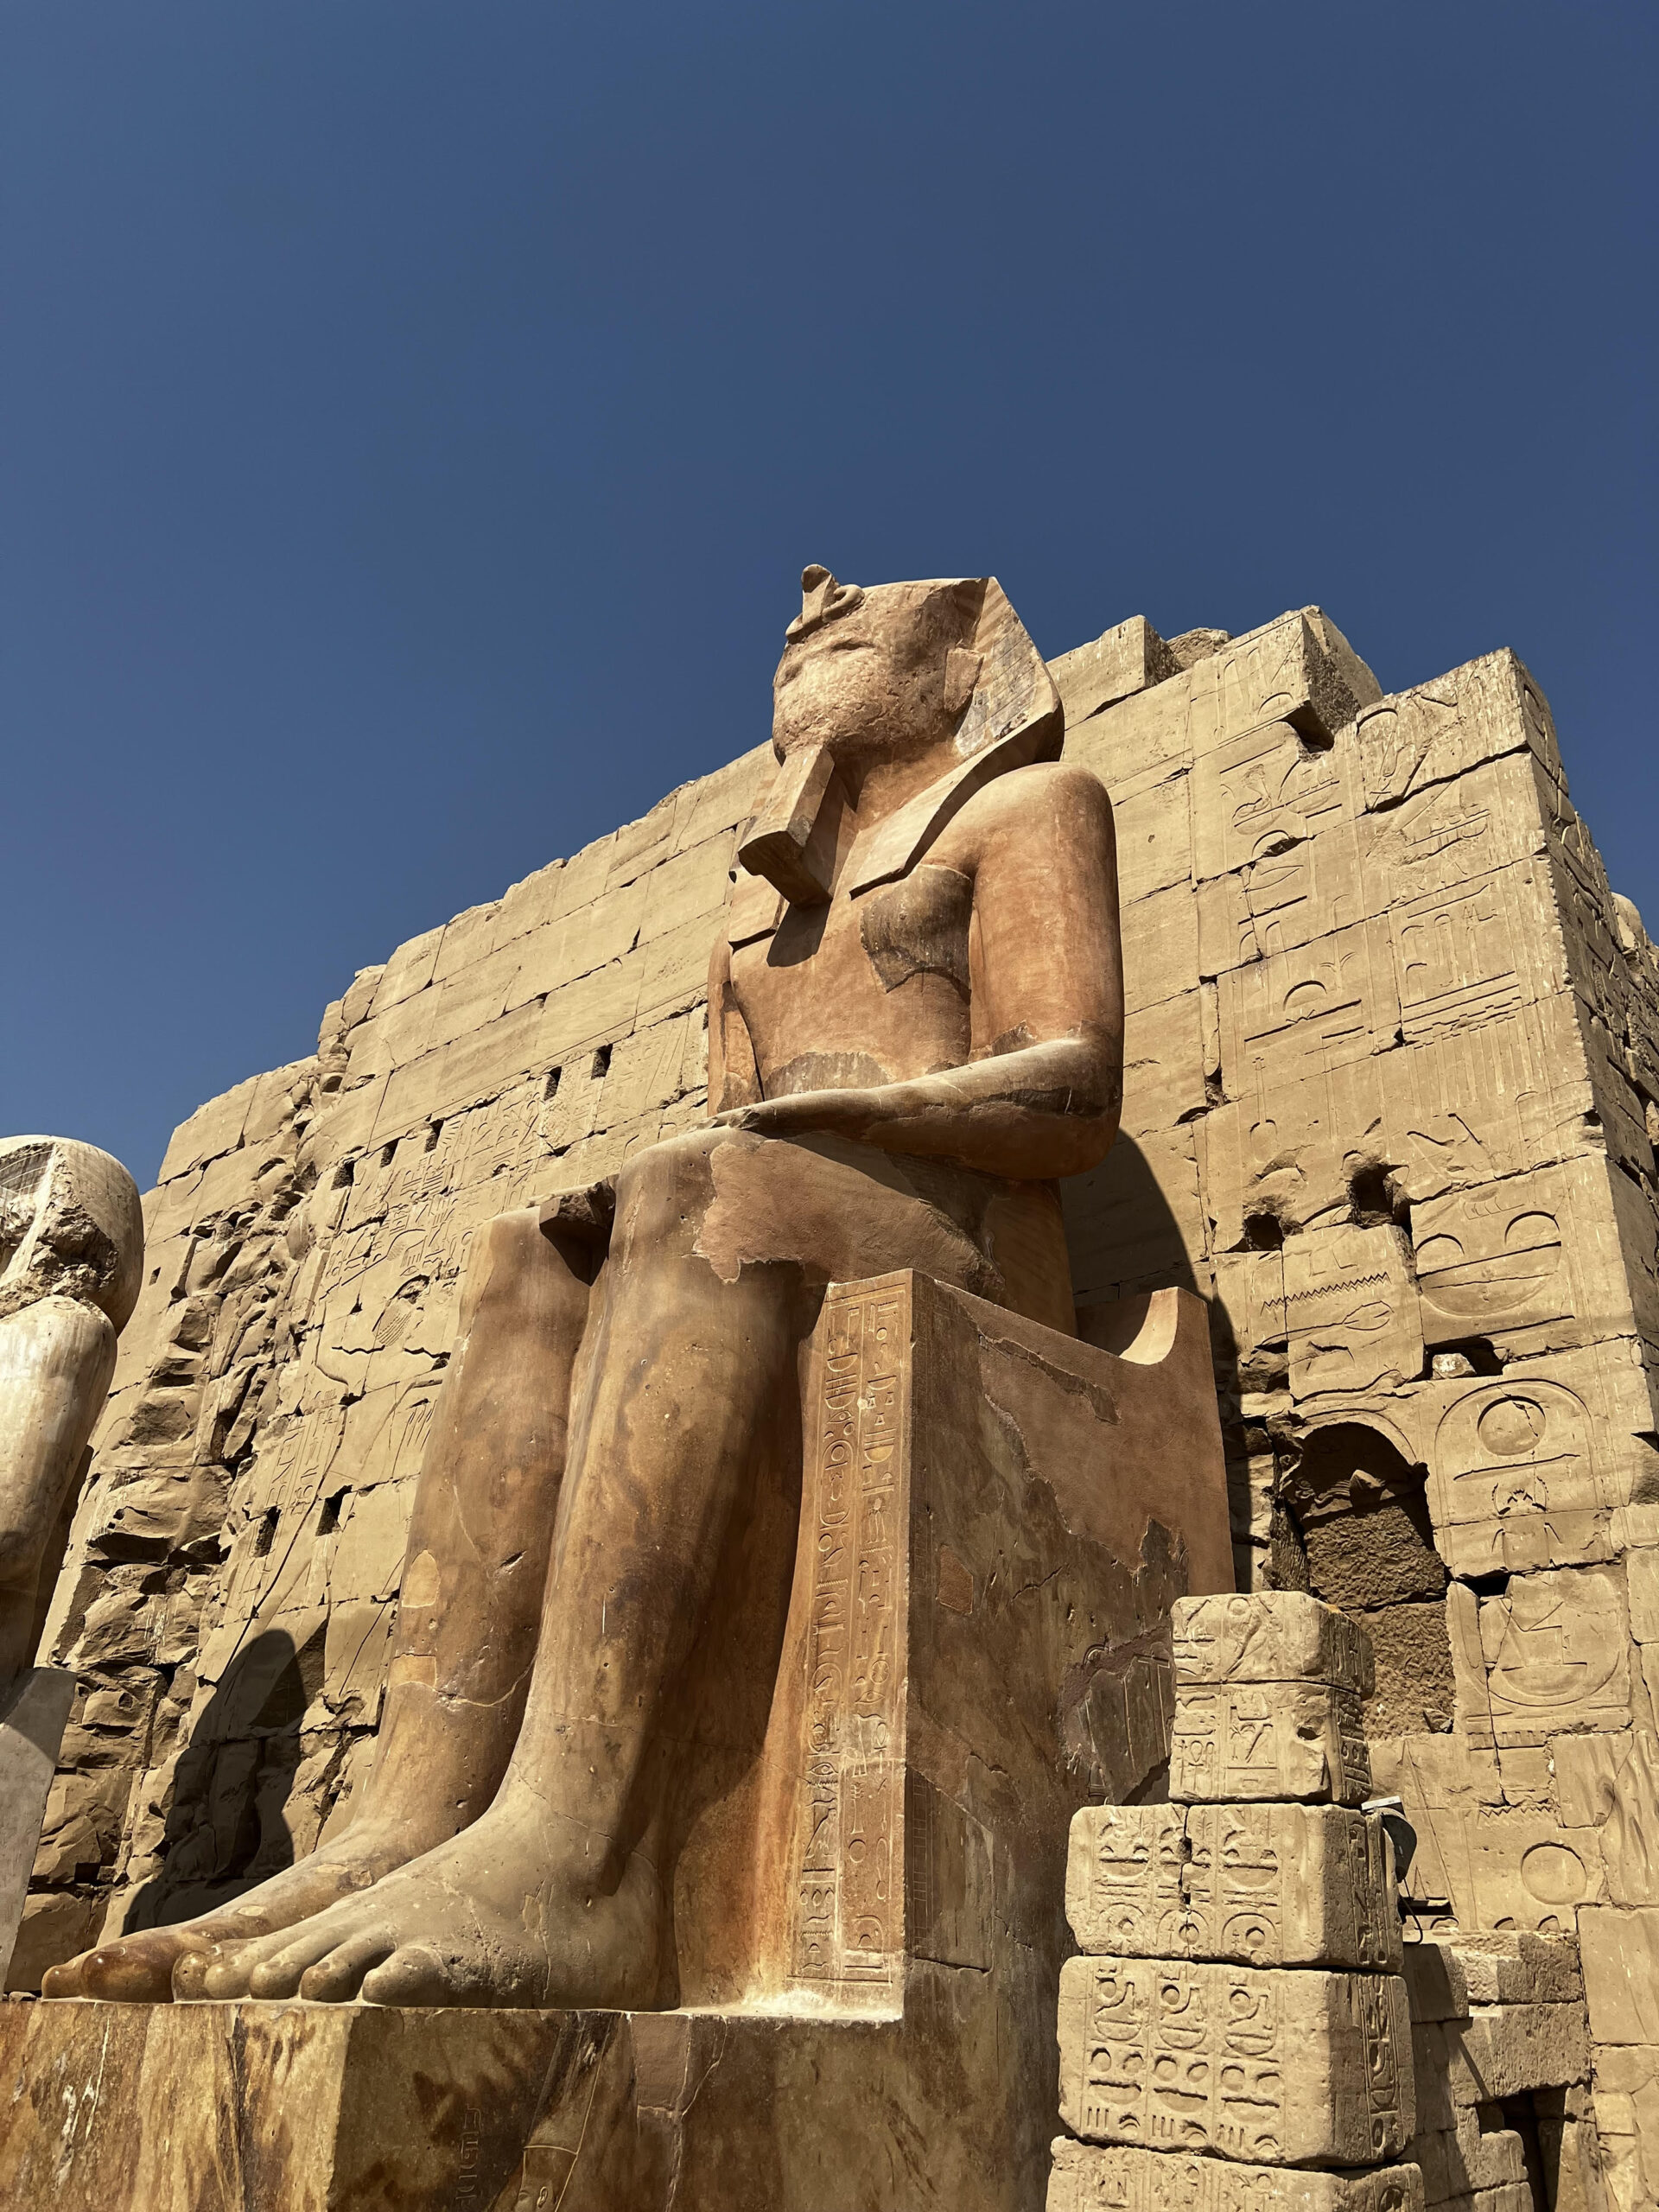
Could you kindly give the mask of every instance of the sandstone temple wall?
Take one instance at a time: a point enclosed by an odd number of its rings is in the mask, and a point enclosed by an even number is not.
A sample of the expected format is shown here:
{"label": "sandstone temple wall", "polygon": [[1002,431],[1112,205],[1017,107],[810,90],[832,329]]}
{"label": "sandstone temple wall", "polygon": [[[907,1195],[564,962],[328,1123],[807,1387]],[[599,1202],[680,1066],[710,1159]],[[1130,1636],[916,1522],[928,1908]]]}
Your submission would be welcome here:
{"label": "sandstone temple wall", "polygon": [[[1423,1840],[1409,1886],[1425,1923],[1577,1934],[1584,1948],[1603,2135],[1617,2141],[1659,2091],[1651,1991],[1659,1990],[1659,1415],[1655,1152],[1659,1101],[1659,960],[1572,808],[1548,706],[1518,659],[1499,652],[1389,699],[1331,623],[1308,608],[1236,640],[1211,631],[1166,642],[1136,619],[1055,662],[1073,757],[1102,775],[1116,806],[1128,1007],[1124,1137],[1106,1164],[1065,1192],[1078,1304],[1176,1281],[1210,1297],[1241,1586],[1304,1587],[1365,1618],[1378,1655],[1368,1732]],[[375,1729],[413,1478],[447,1355],[466,1240],[493,1213],[594,1178],[704,1110],[703,973],[743,822],[770,761],[764,747],[362,972],[324,1019],[316,1056],[242,1084],[181,1126],[146,1203],[149,1255],[53,1609],[54,1650],[81,1678],[13,1981],[123,1928],[197,1909],[304,1853],[347,1806]]]}

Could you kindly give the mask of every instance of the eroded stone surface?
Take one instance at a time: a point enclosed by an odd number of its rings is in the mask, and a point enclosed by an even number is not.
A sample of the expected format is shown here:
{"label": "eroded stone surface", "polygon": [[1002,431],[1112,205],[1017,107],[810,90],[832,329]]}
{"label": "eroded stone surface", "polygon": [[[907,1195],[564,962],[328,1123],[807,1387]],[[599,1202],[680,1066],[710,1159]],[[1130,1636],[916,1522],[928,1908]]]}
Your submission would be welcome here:
{"label": "eroded stone surface", "polygon": [[[537,2212],[561,2202],[599,2212],[832,2212],[895,2202],[921,2212],[1037,2212],[1046,2184],[1052,2112],[1004,2062],[988,1975],[921,1962],[912,1968],[901,2019],[855,2021],[686,2013],[638,2015],[260,2004],[115,2006],[79,2002],[0,2007],[0,2065],[13,2088],[0,2141],[0,2200],[101,2212],[113,2205],[255,2212],[323,2203],[397,2205],[401,2212],[446,2212],[475,2203],[495,2212]],[[1021,2001],[1052,2003],[1027,1976]]]}

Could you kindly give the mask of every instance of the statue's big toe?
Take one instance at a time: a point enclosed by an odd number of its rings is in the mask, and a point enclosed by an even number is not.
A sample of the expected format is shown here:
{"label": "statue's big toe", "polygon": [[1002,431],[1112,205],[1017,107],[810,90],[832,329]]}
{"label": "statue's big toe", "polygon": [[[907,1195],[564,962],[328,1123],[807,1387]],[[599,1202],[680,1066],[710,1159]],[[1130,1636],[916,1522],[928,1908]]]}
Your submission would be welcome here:
{"label": "statue's big toe", "polygon": [[156,1936],[126,1939],[98,1949],[83,1962],[80,1994],[106,2001],[137,2003],[165,2003],[172,2000],[174,1962],[183,1948],[175,1938],[158,1931]]}
{"label": "statue's big toe", "polygon": [[49,1999],[76,1999],[86,1994],[82,1985],[83,1971],[92,1955],[89,1953],[48,1968],[42,1980],[41,1996]]}
{"label": "statue's big toe", "polygon": [[165,2003],[172,1999],[172,1965],[182,1946],[168,1932],[158,1931],[122,1939],[50,1968],[43,1978],[41,1993],[44,1998],[94,1999],[109,2002]]}

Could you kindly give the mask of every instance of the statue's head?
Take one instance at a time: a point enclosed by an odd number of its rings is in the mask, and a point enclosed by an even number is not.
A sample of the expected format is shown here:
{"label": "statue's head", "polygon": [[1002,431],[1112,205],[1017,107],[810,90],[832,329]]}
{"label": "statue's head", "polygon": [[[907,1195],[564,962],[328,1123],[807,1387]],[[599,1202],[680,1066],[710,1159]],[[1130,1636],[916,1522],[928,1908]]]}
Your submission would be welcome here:
{"label": "statue's head", "polygon": [[115,1158],[89,1144],[62,1138],[22,1136],[0,1139],[0,1315],[54,1294],[73,1296],[104,1311],[118,1332],[133,1310],[142,1283],[145,1234],[139,1194],[129,1173]]}
{"label": "statue's head", "polygon": [[941,773],[995,741],[1038,723],[1052,724],[1052,749],[1058,752],[1061,728],[1059,700],[1042,658],[995,579],[957,579],[861,587],[840,584],[827,569],[814,565],[803,572],[803,610],[787,630],[785,649],[774,678],[773,747],[780,760],[807,748],[826,747],[853,796],[873,766],[937,753]]}

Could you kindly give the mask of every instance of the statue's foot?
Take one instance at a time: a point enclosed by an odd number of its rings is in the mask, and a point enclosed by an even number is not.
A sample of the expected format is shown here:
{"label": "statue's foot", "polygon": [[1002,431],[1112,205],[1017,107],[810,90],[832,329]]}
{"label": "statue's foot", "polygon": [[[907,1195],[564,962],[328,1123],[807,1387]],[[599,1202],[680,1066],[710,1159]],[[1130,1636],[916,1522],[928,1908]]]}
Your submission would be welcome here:
{"label": "statue's foot", "polygon": [[179,1924],[137,1932],[49,1969],[42,1982],[42,1996],[152,2003],[168,2002],[174,1994],[173,1973],[180,1961],[223,1946],[290,1929],[342,1899],[358,1895],[385,1874],[417,1856],[426,1839],[406,1824],[364,1822],[350,1828],[311,1855],[219,1909]]}
{"label": "statue's foot", "polygon": [[231,1943],[180,1961],[174,1980],[178,1997],[219,2000],[245,1996],[420,2007],[507,2005],[654,2009],[667,2001],[661,1978],[662,1899],[654,1869],[636,1855],[614,1892],[600,1892],[566,1868],[590,1862],[579,1832],[569,1828],[550,1850],[544,1818],[499,1805],[463,1834],[378,1883],[370,1891],[334,1904],[297,1930]]}

